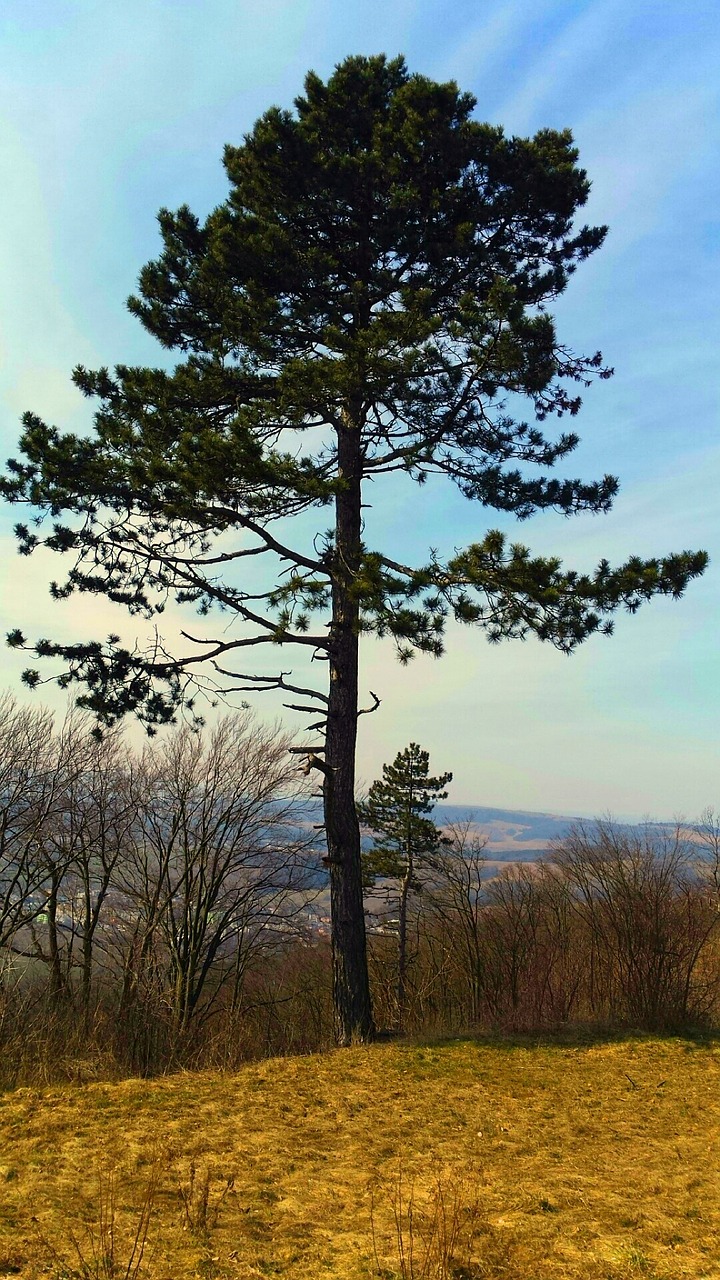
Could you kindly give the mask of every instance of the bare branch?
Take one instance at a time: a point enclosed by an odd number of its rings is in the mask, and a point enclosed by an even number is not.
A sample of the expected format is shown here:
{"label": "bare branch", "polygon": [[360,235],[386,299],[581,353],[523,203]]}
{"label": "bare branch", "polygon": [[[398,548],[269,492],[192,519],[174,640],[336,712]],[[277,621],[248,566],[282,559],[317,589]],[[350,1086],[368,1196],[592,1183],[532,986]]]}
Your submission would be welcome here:
{"label": "bare branch", "polygon": [[[327,705],[329,697],[319,691],[305,687],[287,683],[285,677],[290,672],[281,672],[277,676],[257,675],[235,672],[221,667],[216,663],[212,663],[217,673],[230,678],[249,682],[246,691],[256,688],[260,691],[271,690],[279,690],[313,698]],[[308,708],[315,713],[318,708]]]}
{"label": "bare branch", "polygon": [[381,700],[373,691],[369,691],[374,701],[374,706],[359,709],[357,713],[358,717],[363,714],[370,714],[376,711],[381,704]]}

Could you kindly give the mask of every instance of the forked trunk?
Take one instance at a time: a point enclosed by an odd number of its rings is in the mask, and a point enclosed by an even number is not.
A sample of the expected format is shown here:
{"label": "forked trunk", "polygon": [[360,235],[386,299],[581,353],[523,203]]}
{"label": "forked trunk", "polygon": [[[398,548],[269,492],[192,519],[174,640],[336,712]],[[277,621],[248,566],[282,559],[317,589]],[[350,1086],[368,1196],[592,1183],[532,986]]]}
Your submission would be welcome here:
{"label": "forked trunk", "polygon": [[340,1045],[371,1039],[374,1032],[368,976],[362,883],[360,830],[355,805],[355,761],[358,702],[358,607],[354,592],[355,576],[359,567],[361,527],[360,488],[361,471],[359,433],[351,424],[338,431],[338,476],[345,482],[336,499],[335,567],[332,584],[332,618],[329,653],[329,694],[323,794],[331,893],[333,988],[336,1039]]}

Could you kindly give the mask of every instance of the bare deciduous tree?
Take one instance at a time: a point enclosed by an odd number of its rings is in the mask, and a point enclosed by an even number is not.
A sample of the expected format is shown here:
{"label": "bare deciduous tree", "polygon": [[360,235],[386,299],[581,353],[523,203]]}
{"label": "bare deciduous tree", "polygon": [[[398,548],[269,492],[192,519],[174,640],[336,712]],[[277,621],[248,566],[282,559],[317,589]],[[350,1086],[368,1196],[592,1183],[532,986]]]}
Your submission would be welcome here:
{"label": "bare deciduous tree", "polygon": [[444,944],[455,969],[462,976],[469,995],[472,1023],[479,1023],[484,982],[484,953],[482,912],[486,899],[484,881],[486,873],[485,850],[489,839],[478,833],[471,817],[464,821],[452,824],[445,828],[446,842],[439,845],[432,857],[431,875],[426,888],[426,910],[435,932],[440,924]]}
{"label": "bare deciduous tree", "polygon": [[594,1011],[603,1006],[612,1017],[622,1016],[646,1026],[681,1024],[703,1013],[695,1000],[694,981],[700,956],[719,923],[716,905],[698,873],[695,856],[680,827],[671,832],[661,827],[648,827],[640,834],[604,820],[589,827],[579,823],[553,850],[552,863],[560,869],[571,889],[572,901],[585,926],[591,944],[590,1003]]}
{"label": "bare deciduous tree", "polygon": [[44,907],[48,870],[39,852],[43,832],[56,803],[58,775],[55,765],[51,714],[40,708],[31,710],[19,706],[13,696],[5,693],[0,699],[0,951],[13,946],[21,929],[30,925]]}
{"label": "bare deciduous tree", "polygon": [[178,1034],[186,1031],[192,1019],[208,1012],[220,988],[232,979],[237,988],[248,952],[263,933],[283,931],[293,908],[293,894],[305,884],[309,835],[298,829],[299,770],[288,750],[290,738],[276,727],[261,726],[248,711],[223,718],[207,737],[183,726],[161,744],[147,747],[136,777],[137,829],[131,855],[123,864],[121,879],[131,925],[125,959],[125,1000],[138,994],[138,984],[154,984]]}

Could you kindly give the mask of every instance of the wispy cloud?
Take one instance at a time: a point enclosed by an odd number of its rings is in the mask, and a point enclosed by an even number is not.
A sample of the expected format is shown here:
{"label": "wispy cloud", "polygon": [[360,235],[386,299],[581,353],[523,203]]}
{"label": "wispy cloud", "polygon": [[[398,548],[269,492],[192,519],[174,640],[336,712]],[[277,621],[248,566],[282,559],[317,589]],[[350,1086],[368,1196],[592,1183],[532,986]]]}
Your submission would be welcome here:
{"label": "wispy cloud", "polygon": [[[582,7],[555,5],[555,13],[559,21],[559,29],[538,42],[529,38],[519,44],[518,74],[510,78],[509,89],[499,103],[499,117],[509,130],[520,134],[534,131],[539,118],[555,114],[557,104],[569,95],[580,81],[586,87],[593,83],[594,73],[599,66],[607,72],[609,55],[618,40],[628,12],[627,4],[620,0],[597,0]],[[557,126],[558,120],[547,118],[546,123]]]}

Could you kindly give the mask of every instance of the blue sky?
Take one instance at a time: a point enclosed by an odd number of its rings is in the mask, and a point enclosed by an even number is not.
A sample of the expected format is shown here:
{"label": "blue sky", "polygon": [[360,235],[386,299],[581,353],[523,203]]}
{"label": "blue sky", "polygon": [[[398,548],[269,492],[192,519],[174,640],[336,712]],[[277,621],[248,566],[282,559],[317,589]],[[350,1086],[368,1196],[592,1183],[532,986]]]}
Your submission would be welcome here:
{"label": "blue sky", "polygon": [[[610,470],[621,478],[621,492],[611,515],[570,520],[547,515],[520,526],[518,536],[539,552],[556,552],[576,566],[704,546],[712,566],[681,602],[655,601],[634,618],[619,616],[614,639],[593,638],[570,659],[534,642],[489,648],[479,633],[451,629],[443,662],[421,659],[401,670],[383,645],[365,645],[362,683],[383,698],[382,710],[361,722],[360,773],[369,782],[411,738],[428,747],[435,770],[454,770],[452,801],[590,815],[673,817],[720,804],[718,630],[720,433],[718,429],[718,276],[720,20],[715,2],[616,0],[437,3],[433,0],[267,0],[261,5],[238,0],[5,0],[0,18],[0,180],[3,232],[0,241],[0,426],[4,458],[14,452],[20,414],[27,407],[68,428],[87,422],[87,409],[68,379],[75,363],[158,362],[161,353],[123,307],[141,266],[158,251],[155,211],[187,202],[202,216],[225,197],[222,144],[237,141],[271,103],[289,106],[310,66],[324,76],[348,53],[404,52],[410,67],[438,79],[454,78],[478,98],[477,115],[523,135],[543,126],[572,128],[593,185],[587,220],[611,224],[605,247],[580,269],[558,308],[561,337],[579,351],[601,349],[617,375],[589,390],[577,426],[582,438],[571,469],[591,479]],[[11,512],[0,517],[3,556],[0,631],[19,624],[28,634],[101,635],[118,625],[112,607],[90,600],[51,604],[45,587],[58,564],[14,555]],[[499,523],[439,484],[425,491],[399,484],[369,514],[374,534],[402,556],[463,545]],[[6,653],[6,681],[16,687],[22,660]]]}

